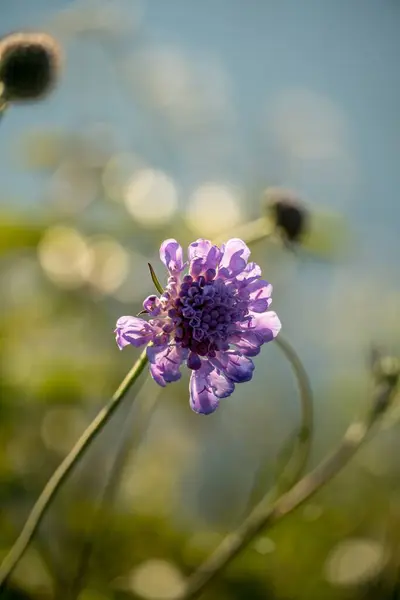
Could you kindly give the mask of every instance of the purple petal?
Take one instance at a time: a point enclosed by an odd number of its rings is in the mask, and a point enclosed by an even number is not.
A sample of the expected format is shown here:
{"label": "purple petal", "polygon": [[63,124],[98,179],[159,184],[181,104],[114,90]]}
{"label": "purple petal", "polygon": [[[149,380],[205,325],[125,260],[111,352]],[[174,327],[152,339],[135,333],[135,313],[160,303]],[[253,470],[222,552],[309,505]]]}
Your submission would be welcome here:
{"label": "purple petal", "polygon": [[187,365],[189,369],[194,370],[198,370],[201,368],[202,362],[200,358],[196,353],[192,352],[190,352],[187,361]]}
{"label": "purple petal", "polygon": [[158,316],[160,313],[162,308],[160,299],[155,295],[150,295],[144,300],[143,304],[143,308],[152,316]]}
{"label": "purple petal", "polygon": [[222,253],[218,246],[213,245],[209,240],[203,239],[199,239],[189,245],[188,254],[190,261],[190,271],[192,275],[197,276],[201,273],[211,269],[215,270],[219,263]]}
{"label": "purple petal", "polygon": [[217,266],[218,266],[222,256],[222,252],[218,246],[214,245],[215,246],[212,246],[206,258],[204,269],[207,270],[209,269],[216,270]]}
{"label": "purple petal", "polygon": [[250,331],[245,331],[240,334],[235,334],[230,337],[230,342],[236,346],[242,355],[252,357],[256,356],[260,353],[260,349],[264,342],[262,340],[257,334],[249,330]]}
{"label": "purple petal", "polygon": [[158,364],[150,364],[149,370],[152,378],[153,378],[156,383],[162,387],[166,387],[167,383],[163,376],[162,371],[159,366]]}
{"label": "purple petal", "polygon": [[253,332],[255,332],[261,338],[263,342],[268,342],[274,339],[278,334],[282,326],[280,321],[277,315],[274,311],[268,311],[263,313],[250,313],[251,317],[251,321],[249,322],[249,326]]}
{"label": "purple petal", "polygon": [[247,285],[248,284],[253,281],[257,280],[261,275],[261,269],[258,264],[253,262],[249,262],[245,267],[242,272],[237,275],[237,279],[241,281],[245,281]]}
{"label": "purple petal", "polygon": [[218,408],[219,401],[214,392],[209,376],[213,369],[213,368],[207,361],[203,361],[201,369],[194,371],[192,371],[189,388],[190,392],[190,405],[193,411],[199,414],[209,415]]}
{"label": "purple petal", "polygon": [[250,381],[253,375],[254,365],[251,359],[234,351],[229,351],[225,352],[219,352],[216,359],[211,359],[212,364],[216,366],[220,365],[220,368],[225,375],[234,382],[239,383]]}
{"label": "purple petal", "polygon": [[179,244],[175,239],[167,239],[161,244],[160,251],[160,258],[163,263],[167,268],[172,276],[180,273],[184,267],[183,262],[183,253],[182,248]]}
{"label": "purple petal", "polygon": [[197,278],[203,271],[203,259],[201,258],[196,258],[190,261],[189,272],[192,277]]}
{"label": "purple petal", "polygon": [[194,242],[189,245],[188,250],[188,256],[190,261],[199,258],[205,258],[208,254],[213,244],[208,240],[200,238]]}
{"label": "purple petal", "polygon": [[259,313],[263,313],[268,309],[272,302],[272,285],[267,282],[263,280],[256,280],[249,284],[246,289],[249,293],[249,302],[248,306],[250,310]]}
{"label": "purple petal", "polygon": [[140,318],[131,316],[123,316],[118,319],[115,330],[117,343],[121,351],[125,346],[130,344],[136,347],[139,347],[153,340],[155,333],[151,325],[146,321]]}
{"label": "purple petal", "polygon": [[241,240],[237,238],[233,238],[226,243],[223,255],[220,261],[219,269],[219,273],[224,276],[235,277],[245,269],[248,259],[250,255],[250,251],[246,244]]}
{"label": "purple petal", "polygon": [[219,370],[215,369],[209,374],[208,379],[215,395],[219,399],[228,397],[232,394],[235,388],[234,382],[230,379],[223,373]]}
{"label": "purple petal", "polygon": [[181,378],[180,367],[182,363],[187,357],[188,351],[178,346],[165,345],[159,346],[150,345],[147,349],[147,354],[150,364],[150,372],[153,378],[160,386],[164,387],[168,383],[179,380]]}

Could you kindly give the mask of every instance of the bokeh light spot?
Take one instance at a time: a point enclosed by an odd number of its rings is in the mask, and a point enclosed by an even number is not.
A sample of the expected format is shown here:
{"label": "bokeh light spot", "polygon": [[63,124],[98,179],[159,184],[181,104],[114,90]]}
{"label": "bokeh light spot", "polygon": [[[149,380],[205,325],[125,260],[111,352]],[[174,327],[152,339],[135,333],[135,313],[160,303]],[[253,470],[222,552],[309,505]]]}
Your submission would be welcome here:
{"label": "bokeh light spot", "polygon": [[327,580],[332,584],[338,586],[351,586],[366,582],[374,578],[379,574],[386,562],[386,554],[384,548],[380,542],[370,539],[360,539],[347,540],[338,544],[333,550],[327,560],[325,566],[325,572]]}
{"label": "bokeh light spot", "polygon": [[186,217],[187,224],[193,232],[206,236],[213,236],[222,231],[228,230],[238,224],[242,218],[242,213],[240,205],[240,198],[237,190],[229,186],[212,183],[207,183],[200,186],[194,191],[189,200],[189,206],[187,210]]}
{"label": "bokeh light spot", "polygon": [[97,197],[98,185],[94,174],[73,161],[66,161],[57,169],[50,181],[47,193],[52,203],[53,202],[65,213],[72,213],[83,210]]}
{"label": "bokeh light spot", "polygon": [[113,292],[120,287],[128,274],[129,266],[129,255],[120,244],[111,238],[104,237],[92,241],[89,249],[91,266],[88,276],[88,281],[96,288],[103,293],[107,294]]}
{"label": "bokeh light spot", "polygon": [[275,551],[276,547],[276,546],[275,542],[268,537],[264,536],[260,538],[254,543],[254,548],[258,553],[263,555],[271,553]]}
{"label": "bokeh light spot", "polygon": [[302,514],[304,520],[310,522],[316,521],[317,520],[321,517],[323,513],[323,509],[320,505],[314,504],[308,504],[308,505],[304,507]]}
{"label": "bokeh light spot", "polygon": [[145,562],[137,567],[130,577],[130,586],[133,591],[141,597],[153,600],[168,600],[177,597],[182,588],[183,582],[183,578],[177,568],[167,561],[153,559]]}
{"label": "bokeh light spot", "polygon": [[169,222],[172,218],[178,206],[178,194],[177,189],[172,179],[164,173],[160,171],[149,169],[143,169],[133,175],[126,187],[125,192],[125,202],[127,209],[134,219],[143,226],[149,228],[154,227],[158,227]]}
{"label": "bokeh light spot", "polygon": [[113,201],[120,202],[124,200],[124,193],[127,185],[131,179],[134,173],[144,167],[143,162],[139,157],[132,153],[122,153],[112,156],[105,167],[102,176],[102,183],[107,197]]}
{"label": "bokeh light spot", "polygon": [[38,256],[41,265],[48,277],[56,284],[66,288],[76,288],[83,284],[90,272],[91,263],[89,250],[86,242],[82,235],[74,229],[62,226],[56,226],[49,229],[45,234],[38,247]]}

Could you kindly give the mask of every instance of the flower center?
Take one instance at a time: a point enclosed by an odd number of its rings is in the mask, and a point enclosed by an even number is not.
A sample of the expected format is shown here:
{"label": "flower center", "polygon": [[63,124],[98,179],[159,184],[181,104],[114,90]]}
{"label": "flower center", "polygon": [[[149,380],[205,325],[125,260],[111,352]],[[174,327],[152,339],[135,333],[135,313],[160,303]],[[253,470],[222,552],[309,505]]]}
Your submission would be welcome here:
{"label": "flower center", "polygon": [[189,275],[185,276],[179,290],[179,295],[174,301],[174,307],[167,312],[175,327],[175,342],[201,356],[214,357],[216,351],[230,348],[227,342],[228,337],[237,330],[236,323],[244,319],[247,313],[247,303],[241,300],[237,295],[237,290],[234,284],[220,279],[215,279],[215,271],[209,269],[205,275],[195,278]]}

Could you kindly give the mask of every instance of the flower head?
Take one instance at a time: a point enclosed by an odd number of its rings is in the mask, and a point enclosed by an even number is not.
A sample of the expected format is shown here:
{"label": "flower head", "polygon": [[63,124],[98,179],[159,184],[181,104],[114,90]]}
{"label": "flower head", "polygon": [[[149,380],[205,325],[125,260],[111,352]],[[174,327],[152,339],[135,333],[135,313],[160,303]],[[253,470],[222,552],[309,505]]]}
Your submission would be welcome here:
{"label": "flower head", "polygon": [[41,33],[14,33],[0,39],[0,82],[3,88],[4,99],[8,102],[19,102],[37,100],[42,98],[51,91],[58,76],[60,57],[60,50],[54,38],[47,34]]}
{"label": "flower head", "polygon": [[117,343],[120,349],[130,344],[137,347],[148,344],[147,351],[152,378],[161,386],[181,378],[180,367],[184,361],[191,371],[190,388],[190,405],[196,413],[209,414],[217,408],[220,399],[230,396],[235,388],[235,384],[250,381],[255,366],[250,358],[259,354],[261,345],[274,339],[280,330],[281,324],[276,313],[268,310],[271,303],[272,286],[261,278],[261,270],[257,264],[247,261],[251,252],[241,239],[232,239],[220,247],[202,238],[190,244],[188,251],[189,262],[184,263],[182,248],[175,239],[168,239],[162,243],[159,256],[169,272],[168,282],[165,290],[160,296],[152,295],[145,299],[143,307],[150,317],[148,321],[139,317],[125,316],[119,319],[115,330]]}
{"label": "flower head", "polygon": [[308,230],[309,220],[308,212],[303,204],[293,191],[282,188],[277,188],[273,187],[266,190],[264,199],[266,208],[271,215],[276,227],[278,228],[288,242],[299,242]]}

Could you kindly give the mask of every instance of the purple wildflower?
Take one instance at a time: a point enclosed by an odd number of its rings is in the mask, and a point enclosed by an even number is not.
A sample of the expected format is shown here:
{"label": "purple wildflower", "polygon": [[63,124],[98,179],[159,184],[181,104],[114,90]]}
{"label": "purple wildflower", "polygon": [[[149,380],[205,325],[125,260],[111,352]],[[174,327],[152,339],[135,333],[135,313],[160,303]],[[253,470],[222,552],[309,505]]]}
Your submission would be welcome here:
{"label": "purple wildflower", "polygon": [[251,251],[241,239],[232,239],[220,247],[213,245],[209,240],[199,239],[190,245],[188,250],[189,262],[184,264],[182,248],[175,239],[168,239],[161,244],[160,257],[169,272],[168,284],[162,296],[150,295],[142,305],[152,319],[148,321],[138,317],[124,316],[119,319],[115,330],[117,343],[120,349],[129,344],[138,347],[146,344],[152,378],[161,386],[181,378],[180,367],[184,361],[192,371],[190,382],[190,406],[196,413],[209,414],[216,410],[220,399],[231,395],[237,383],[249,381],[252,377],[254,365],[250,357],[256,356],[263,344],[274,339],[282,327],[276,312],[267,310],[271,303],[272,286],[261,278],[261,269],[256,263],[247,263]]}

